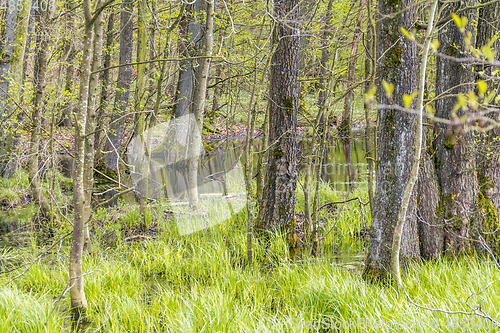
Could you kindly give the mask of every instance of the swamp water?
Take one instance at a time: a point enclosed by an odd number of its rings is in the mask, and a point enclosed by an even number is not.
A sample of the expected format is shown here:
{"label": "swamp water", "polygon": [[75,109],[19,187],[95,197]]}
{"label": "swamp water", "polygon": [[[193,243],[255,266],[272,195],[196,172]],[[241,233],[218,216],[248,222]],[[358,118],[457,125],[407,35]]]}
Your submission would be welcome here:
{"label": "swamp water", "polygon": [[[147,190],[150,198],[163,198],[168,197],[170,206],[175,213],[176,220],[185,221],[177,226],[185,231],[180,234],[186,234],[200,230],[222,222],[245,207],[245,190],[243,174],[243,167],[246,156],[243,151],[245,140],[224,140],[208,142],[207,146],[209,151],[202,155],[199,165],[198,174],[198,186],[200,198],[204,198],[208,211],[212,208],[218,211],[216,218],[212,214],[204,212],[194,214],[187,212],[185,208],[187,204],[186,175],[179,171],[179,165],[167,167],[160,164],[168,164],[163,157],[155,156],[160,162],[155,167],[149,168],[150,175]],[[341,140],[334,138],[328,140],[323,156],[321,171],[322,180],[329,183],[336,190],[345,193],[346,199],[352,189],[366,182],[367,178],[367,164],[365,156],[365,138],[363,129],[352,132],[349,148],[351,157],[346,158],[346,147]],[[19,241],[26,235],[20,233],[18,227],[22,224],[26,225],[33,213],[32,205],[21,208],[0,211],[0,248],[17,247],[22,245],[26,241]],[[359,254],[328,256],[333,261],[350,268],[357,267],[362,264],[363,257]],[[299,169],[304,166],[303,162],[310,146],[310,139],[304,137],[299,143]],[[94,191],[103,193],[115,185],[98,179]],[[133,194],[129,193],[121,198],[126,204],[136,202]],[[129,186],[145,186],[135,181],[131,177],[123,182]],[[254,151],[262,150],[262,139],[256,139]],[[186,225],[187,221],[197,220],[196,224]],[[107,196],[95,197],[99,200],[105,200]],[[111,191],[107,194],[113,194],[117,192]]]}

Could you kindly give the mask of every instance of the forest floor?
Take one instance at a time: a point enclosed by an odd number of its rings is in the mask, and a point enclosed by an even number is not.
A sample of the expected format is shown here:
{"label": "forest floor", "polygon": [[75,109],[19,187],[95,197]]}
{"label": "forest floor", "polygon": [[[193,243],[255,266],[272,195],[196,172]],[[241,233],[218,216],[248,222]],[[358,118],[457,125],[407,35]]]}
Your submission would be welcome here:
{"label": "forest floor", "polygon": [[[483,317],[500,318],[500,271],[489,258],[466,256],[456,259],[445,259],[429,262],[411,262],[404,275],[404,293],[390,285],[366,282],[361,276],[366,241],[359,236],[363,227],[360,206],[354,201],[331,210],[322,210],[319,214],[323,234],[321,255],[311,257],[305,245],[292,260],[288,246],[281,235],[273,234],[269,245],[254,239],[253,248],[254,265],[249,267],[247,258],[246,209],[242,210],[229,219],[208,229],[186,235],[180,235],[176,221],[166,212],[169,208],[165,202],[150,203],[145,222],[141,219],[137,205],[122,203],[115,207],[99,209],[92,214],[91,233],[95,254],[84,256],[85,288],[88,305],[86,320],[79,323],[78,332],[390,332],[493,332],[496,326]],[[55,194],[59,212],[63,213],[60,226],[32,224],[34,208],[20,201],[16,209],[5,209],[0,213],[2,228],[11,227],[11,233],[2,233],[0,258],[0,332],[72,332],[75,325],[69,309],[68,277],[67,273],[71,225],[70,181],[57,174],[58,187]],[[29,187],[26,172],[18,172],[11,180],[2,180],[0,196],[13,198]],[[320,202],[344,200],[348,195],[322,182],[320,189]],[[367,200],[366,187],[360,187],[348,196]],[[303,209],[304,196],[299,185],[297,191],[297,213]],[[364,211],[365,217],[369,218],[370,211]]]}

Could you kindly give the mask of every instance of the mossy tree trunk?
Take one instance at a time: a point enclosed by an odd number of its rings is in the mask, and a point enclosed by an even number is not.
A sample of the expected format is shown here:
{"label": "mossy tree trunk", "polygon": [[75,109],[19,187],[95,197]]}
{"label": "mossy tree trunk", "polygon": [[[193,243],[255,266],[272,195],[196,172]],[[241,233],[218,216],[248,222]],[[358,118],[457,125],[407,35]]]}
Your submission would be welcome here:
{"label": "mossy tree trunk", "polygon": [[[414,152],[413,147],[415,139],[415,115],[393,109],[389,106],[378,110],[379,119],[377,152],[376,185],[372,218],[372,226],[369,249],[365,271],[365,276],[373,278],[386,278],[390,272],[391,254],[393,235],[404,190],[410,175],[411,163]],[[415,2],[411,0],[384,0],[378,2],[377,37],[379,62],[377,71],[380,83],[384,81],[394,86],[394,90],[389,95],[379,84],[379,103],[385,105],[401,105],[404,94],[410,95],[417,90],[417,79],[416,74],[417,62],[416,44],[401,36],[400,27],[411,30],[415,20]],[[403,228],[401,254],[401,258],[411,258],[419,256],[418,237],[416,222],[413,216],[415,209],[414,199],[410,201],[406,217],[407,222]]]}
{"label": "mossy tree trunk", "polygon": [[[478,156],[478,171],[480,190],[484,197],[494,205],[498,213],[500,209],[500,128],[496,128],[483,133],[479,133]],[[496,51],[496,61],[500,60],[500,41],[498,38],[494,43],[490,43],[500,29],[500,2],[489,4],[479,10],[479,15],[477,29],[476,48],[480,50],[485,46],[489,46],[491,50]],[[484,64],[478,69],[485,72],[485,77],[479,77],[479,79],[486,81],[488,85],[488,90],[486,94],[479,98],[483,99],[489,94],[496,91],[497,96],[500,84],[488,78],[492,75],[493,71],[499,69],[499,66],[492,66]],[[491,112],[488,116],[498,119],[498,109],[497,112]],[[489,103],[493,104],[494,100]]]}
{"label": "mossy tree trunk", "polygon": [[[438,210],[439,218],[445,225],[445,251],[452,255],[466,250],[469,246],[469,234],[472,212],[476,210],[478,197],[478,183],[476,173],[476,154],[472,132],[466,132],[463,126],[450,126],[446,124],[440,123],[435,126],[435,137],[434,144],[436,171],[441,191]],[[471,111],[462,109],[456,110],[455,106],[457,102],[456,94],[462,93],[467,95],[469,91],[474,91],[475,76],[470,67],[460,61],[437,57],[436,95],[441,97],[435,102],[436,117],[451,119],[462,116]],[[466,33],[471,33],[474,41],[475,30],[472,24],[476,11],[469,11],[462,14],[468,18],[468,22],[462,33],[454,22],[449,22],[441,31],[439,35],[440,46],[438,51],[449,56],[459,59],[468,56],[464,38]],[[446,16],[454,11],[458,2],[448,2],[441,5],[442,15]],[[476,1],[468,0],[461,5],[473,5]]]}
{"label": "mossy tree trunk", "polygon": [[[472,238],[484,238],[488,246],[496,253],[500,253],[500,243],[498,235],[498,229],[500,225],[500,128],[495,128],[485,132],[481,131],[476,134],[477,162],[477,172],[479,188],[479,207],[477,219],[478,225]],[[496,52],[496,60],[500,60],[500,42],[497,38],[493,43],[493,39],[500,29],[500,2],[489,4],[479,10],[478,17],[476,48],[481,50],[485,47],[489,47],[492,51]],[[488,64],[479,65],[479,71],[484,72],[485,75],[478,75],[478,80],[484,80],[487,84],[487,90],[484,94],[478,91],[480,101],[484,103],[486,98],[492,93],[497,99],[499,92],[499,82],[491,79],[493,73],[500,68],[499,66],[492,66]],[[498,112],[498,103],[495,107],[495,98],[487,105],[491,112],[487,116],[496,120],[500,119]],[[490,125],[486,121],[484,125]],[[481,251],[485,249],[480,248]]]}
{"label": "mossy tree trunk", "polygon": [[268,167],[265,176],[263,198],[260,209],[258,222],[256,226],[258,230],[274,230],[289,226],[294,222],[295,194],[297,175],[297,139],[296,135],[297,121],[297,87],[299,39],[298,26],[298,0],[275,1],[274,12],[276,23],[273,33],[273,42],[276,48],[271,61],[269,97],[269,141],[272,145],[269,149]]}
{"label": "mossy tree trunk", "polygon": [[[132,66],[122,66],[118,68],[117,88],[111,120],[104,148],[103,158],[106,169],[115,171],[119,171],[120,150],[124,134],[126,115],[129,102],[130,87],[132,78]],[[120,21],[120,41],[119,64],[122,65],[132,62],[133,50],[133,9],[134,1],[130,0],[125,0],[122,5]]]}

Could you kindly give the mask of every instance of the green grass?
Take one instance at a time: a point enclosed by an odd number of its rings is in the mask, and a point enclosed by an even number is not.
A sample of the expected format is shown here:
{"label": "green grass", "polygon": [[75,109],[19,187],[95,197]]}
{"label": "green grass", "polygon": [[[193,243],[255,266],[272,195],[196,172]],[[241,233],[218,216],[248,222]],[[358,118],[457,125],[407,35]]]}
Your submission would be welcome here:
{"label": "green grass", "polygon": [[[124,205],[109,209],[102,209],[94,213],[92,233],[98,257],[85,256],[84,271],[96,271],[85,277],[85,288],[89,307],[87,313],[90,323],[83,331],[116,332],[302,332],[330,331],[351,332],[490,332],[495,328],[475,317],[452,315],[421,309],[411,304],[403,293],[390,286],[368,283],[363,280],[359,270],[347,269],[345,264],[339,264],[334,254],[356,254],[363,249],[363,243],[356,235],[361,227],[358,204],[354,202],[341,206],[331,214],[321,211],[320,216],[329,235],[324,239],[325,255],[315,258],[304,257],[295,262],[288,261],[287,246],[280,235],[273,235],[268,247],[258,241],[254,242],[255,266],[249,268],[246,255],[246,210],[242,211],[233,218],[206,230],[180,237],[174,222],[163,214],[164,206],[150,206],[148,228],[156,227],[157,231],[149,241],[127,244],[123,241],[131,228],[140,228],[136,205]],[[0,275],[0,332],[70,332],[69,292],[57,303],[66,286],[70,238],[66,238],[59,254],[56,246],[31,267],[27,274],[4,286],[18,271]],[[500,316],[500,271],[486,259],[465,257],[455,260],[445,260],[423,263],[411,263],[404,277],[404,285],[411,298],[420,305],[454,311],[467,311],[480,305],[484,312],[495,318]],[[0,252],[1,270],[12,268],[16,263],[32,261],[42,250],[33,242],[30,247]],[[323,183],[320,187],[321,202],[345,199],[345,194],[334,190]],[[297,211],[303,210],[303,192],[297,186]],[[350,196],[359,196],[366,201],[366,188],[358,188]]]}

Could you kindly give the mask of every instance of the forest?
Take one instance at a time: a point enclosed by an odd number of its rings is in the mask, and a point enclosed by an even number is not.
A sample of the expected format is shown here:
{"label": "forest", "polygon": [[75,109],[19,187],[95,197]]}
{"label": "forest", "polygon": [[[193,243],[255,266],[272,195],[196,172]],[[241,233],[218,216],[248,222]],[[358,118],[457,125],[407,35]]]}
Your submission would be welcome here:
{"label": "forest", "polygon": [[500,0],[29,0],[0,0],[0,332],[500,332]]}

